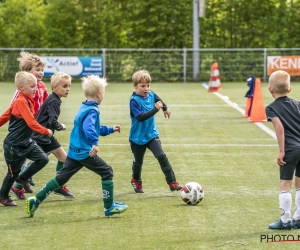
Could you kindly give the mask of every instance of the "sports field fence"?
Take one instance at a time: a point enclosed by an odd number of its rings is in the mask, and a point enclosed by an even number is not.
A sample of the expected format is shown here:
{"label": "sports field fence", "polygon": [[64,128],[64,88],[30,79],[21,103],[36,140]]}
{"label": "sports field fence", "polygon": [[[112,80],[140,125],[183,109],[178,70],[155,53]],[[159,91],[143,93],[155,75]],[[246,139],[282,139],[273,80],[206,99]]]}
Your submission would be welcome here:
{"label": "sports field fence", "polygon": [[[186,48],[180,49],[113,49],[101,48],[81,49],[71,48],[67,49],[59,48],[0,48],[0,81],[12,81],[16,72],[19,70],[17,59],[21,51],[27,51],[42,56],[101,56],[103,60],[103,77],[105,77],[111,82],[126,82],[131,81],[131,76],[136,70],[143,69],[147,69],[150,73],[152,77],[152,81],[161,82],[208,82],[210,77],[210,70],[213,62],[218,62],[221,81],[225,82],[244,81],[251,75],[259,77],[264,81],[268,80],[267,71],[267,56],[296,56],[300,55],[300,48],[288,48],[282,49],[278,48],[266,49],[268,48],[246,49],[218,49],[216,48],[196,50],[199,55],[199,73],[196,80],[193,76],[193,54],[195,50]],[[292,81],[299,80],[299,77],[292,77]]]}

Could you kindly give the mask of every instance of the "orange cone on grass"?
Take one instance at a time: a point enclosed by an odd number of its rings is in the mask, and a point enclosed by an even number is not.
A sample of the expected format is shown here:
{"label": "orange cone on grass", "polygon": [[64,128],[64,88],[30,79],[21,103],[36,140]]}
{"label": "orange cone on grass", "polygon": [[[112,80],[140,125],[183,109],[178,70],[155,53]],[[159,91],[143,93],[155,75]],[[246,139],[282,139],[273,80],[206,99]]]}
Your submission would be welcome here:
{"label": "orange cone on grass", "polygon": [[256,78],[254,92],[252,104],[251,109],[251,113],[249,118],[249,122],[264,122],[267,120],[266,117],[265,109],[263,101],[260,78]]}
{"label": "orange cone on grass", "polygon": [[208,92],[216,92],[220,90],[221,90],[221,85],[219,73],[218,64],[217,62],[216,62],[212,64],[211,69],[209,84]]}

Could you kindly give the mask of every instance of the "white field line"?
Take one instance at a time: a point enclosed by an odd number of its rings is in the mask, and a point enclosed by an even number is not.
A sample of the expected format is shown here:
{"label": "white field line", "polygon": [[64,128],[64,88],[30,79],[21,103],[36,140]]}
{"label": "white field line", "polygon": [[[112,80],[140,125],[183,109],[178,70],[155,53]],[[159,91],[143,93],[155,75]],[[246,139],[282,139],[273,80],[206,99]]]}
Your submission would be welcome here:
{"label": "white field line", "polygon": [[[174,147],[278,147],[278,145],[276,144],[210,144],[182,144],[180,143],[176,144],[172,144],[164,143],[163,147],[169,147],[167,146]],[[100,145],[111,146],[130,147],[129,145],[131,144],[127,143],[129,144],[109,144],[103,143]],[[62,147],[63,145],[66,149],[69,145],[70,144],[62,144]]]}
{"label": "white field line", "polygon": [[[245,110],[241,108],[235,103],[231,101],[230,100],[227,96],[223,96],[223,95],[217,92],[211,92],[213,93],[225,102],[230,106],[238,111],[243,115],[245,114]],[[257,126],[267,133],[272,137],[275,139],[277,139],[274,131],[270,129],[262,123],[260,122],[254,122]],[[206,84],[202,84],[203,87],[207,89],[210,87]]]}

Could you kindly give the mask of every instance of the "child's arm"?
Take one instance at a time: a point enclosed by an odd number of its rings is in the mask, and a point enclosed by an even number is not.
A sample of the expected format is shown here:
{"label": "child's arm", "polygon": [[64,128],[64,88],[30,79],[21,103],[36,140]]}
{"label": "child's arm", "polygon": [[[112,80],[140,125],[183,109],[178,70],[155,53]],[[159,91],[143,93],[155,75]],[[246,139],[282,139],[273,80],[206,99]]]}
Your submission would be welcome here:
{"label": "child's arm", "polygon": [[89,156],[92,157],[98,154],[98,138],[99,140],[95,127],[95,123],[97,116],[97,112],[92,110],[87,114],[87,115],[83,121],[83,124],[82,124],[85,135],[92,145],[92,147],[89,153]]}
{"label": "child's arm", "polygon": [[0,117],[0,127],[4,125],[4,124],[10,120],[11,114],[11,107],[10,107],[4,112],[6,113],[3,113]]}
{"label": "child's arm", "polygon": [[110,134],[115,132],[116,131],[120,133],[121,129],[121,126],[119,125],[114,125],[113,127],[103,126],[101,124],[100,129],[100,136],[106,136]]}
{"label": "child's arm", "polygon": [[130,109],[131,115],[135,117],[136,118],[138,122],[142,122],[148,119],[156,114],[162,107],[162,102],[159,102],[161,101],[155,103],[155,107],[151,110],[145,113],[142,110],[136,101],[132,99],[130,102]]}
{"label": "child's arm", "polygon": [[285,164],[287,163],[283,161],[283,159],[285,155],[285,149],[284,151],[285,143],[284,128],[279,118],[272,118],[271,120],[275,129],[275,131],[278,143],[279,149],[279,153],[277,159],[277,163],[280,167],[281,166]]}
{"label": "child's arm", "polygon": [[163,106],[162,107],[164,113],[164,117],[169,119],[171,114],[171,113],[166,104],[154,93],[155,99],[155,103],[159,102],[159,101],[161,102]]}
{"label": "child's arm", "polygon": [[66,125],[58,122],[58,115],[60,111],[60,103],[55,101],[56,102],[51,102],[48,106],[47,112],[49,117],[48,116],[47,127],[50,128],[51,128],[58,131],[64,130],[66,129]]}
{"label": "child's arm", "polygon": [[38,133],[47,135],[52,136],[52,131],[44,127],[37,122],[34,117],[32,112],[31,112],[27,102],[26,99],[20,99],[20,100],[14,107],[12,111],[12,114],[18,117],[22,117],[30,129]]}

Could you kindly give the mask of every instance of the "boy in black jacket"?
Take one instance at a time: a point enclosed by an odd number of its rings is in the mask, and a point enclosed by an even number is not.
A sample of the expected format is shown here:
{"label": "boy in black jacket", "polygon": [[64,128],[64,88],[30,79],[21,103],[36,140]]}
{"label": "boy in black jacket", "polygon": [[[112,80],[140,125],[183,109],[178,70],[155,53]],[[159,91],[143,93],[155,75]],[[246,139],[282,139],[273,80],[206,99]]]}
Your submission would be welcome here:
{"label": "boy in black jacket", "polygon": [[[45,101],[41,107],[35,119],[43,126],[51,130],[54,133],[56,129],[58,131],[67,129],[65,125],[58,122],[58,118],[60,114],[61,97],[67,97],[70,90],[71,82],[71,76],[62,72],[56,72],[51,78],[51,86],[53,91]],[[54,136],[50,138],[33,131],[32,138],[42,149],[46,153],[52,153],[58,160],[56,168],[57,173],[61,169],[66,158],[66,153],[60,144]],[[28,167],[24,169],[20,176],[23,179],[29,178],[39,171],[36,168],[36,163],[32,162]],[[65,185],[62,187],[54,190],[54,194],[62,195],[67,198],[74,198],[73,194],[69,192]],[[18,189],[14,184],[12,190],[17,196],[17,197],[21,199],[26,199],[25,195],[19,197],[18,194],[21,194],[22,190]],[[32,190],[28,184],[24,187],[26,192],[32,193]]]}

